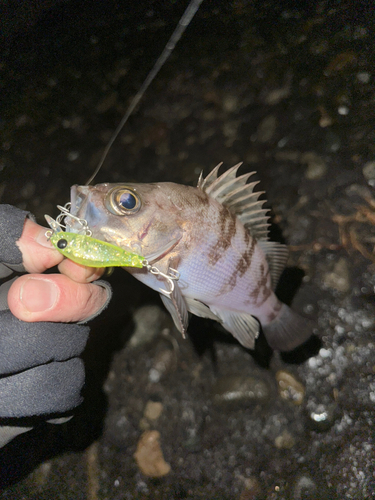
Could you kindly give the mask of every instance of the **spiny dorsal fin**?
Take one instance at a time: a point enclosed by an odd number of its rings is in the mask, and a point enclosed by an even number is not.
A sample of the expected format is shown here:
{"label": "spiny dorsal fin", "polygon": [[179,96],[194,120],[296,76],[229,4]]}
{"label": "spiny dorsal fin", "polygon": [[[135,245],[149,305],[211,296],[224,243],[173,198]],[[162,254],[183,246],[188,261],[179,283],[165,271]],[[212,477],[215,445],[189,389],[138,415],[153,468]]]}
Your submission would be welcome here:
{"label": "spiny dorsal fin", "polygon": [[259,181],[246,184],[248,178],[256,173],[254,172],[248,173],[237,177],[237,172],[242,163],[237,164],[218,177],[218,171],[222,163],[215,167],[205,179],[201,175],[198,182],[198,187],[226,207],[238,217],[250,234],[258,240],[266,240],[268,236],[269,218],[267,215],[268,210],[262,208],[265,200],[258,201],[259,196],[265,192],[253,192],[254,188]]}
{"label": "spiny dorsal fin", "polygon": [[198,183],[197,187],[201,189],[201,190],[205,192],[208,187],[217,179],[217,174],[220,167],[223,163],[221,162],[208,174],[206,178],[203,178],[203,173],[201,173]]}

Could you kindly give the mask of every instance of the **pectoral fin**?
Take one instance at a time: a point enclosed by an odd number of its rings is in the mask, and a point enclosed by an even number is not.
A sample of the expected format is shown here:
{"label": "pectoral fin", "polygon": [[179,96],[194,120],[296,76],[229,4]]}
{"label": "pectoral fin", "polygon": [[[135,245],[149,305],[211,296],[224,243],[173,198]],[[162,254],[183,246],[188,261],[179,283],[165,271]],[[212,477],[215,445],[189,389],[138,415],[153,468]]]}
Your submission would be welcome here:
{"label": "pectoral fin", "polygon": [[176,327],[181,333],[185,339],[188,326],[189,319],[187,306],[185,300],[177,283],[175,281],[173,290],[170,294],[166,295],[160,292],[160,296],[166,308],[171,315]]}
{"label": "pectoral fin", "polygon": [[220,321],[225,329],[229,331],[243,346],[250,349],[254,349],[255,341],[259,334],[259,323],[252,315],[233,311],[215,309],[211,308],[212,312],[220,318]]}

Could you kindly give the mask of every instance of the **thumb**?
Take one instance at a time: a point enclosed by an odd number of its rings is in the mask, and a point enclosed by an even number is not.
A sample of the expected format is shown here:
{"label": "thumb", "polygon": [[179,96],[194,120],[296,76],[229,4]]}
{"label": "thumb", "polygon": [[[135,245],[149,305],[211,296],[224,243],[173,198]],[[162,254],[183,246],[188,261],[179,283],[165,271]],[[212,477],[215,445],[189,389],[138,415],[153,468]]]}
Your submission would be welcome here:
{"label": "thumb", "polygon": [[92,316],[103,307],[107,300],[107,292],[102,286],[78,283],[63,275],[45,275],[31,274],[22,276],[14,281],[8,292],[8,304],[12,314],[21,320],[31,322],[41,321],[62,322],[74,322],[83,321]]}

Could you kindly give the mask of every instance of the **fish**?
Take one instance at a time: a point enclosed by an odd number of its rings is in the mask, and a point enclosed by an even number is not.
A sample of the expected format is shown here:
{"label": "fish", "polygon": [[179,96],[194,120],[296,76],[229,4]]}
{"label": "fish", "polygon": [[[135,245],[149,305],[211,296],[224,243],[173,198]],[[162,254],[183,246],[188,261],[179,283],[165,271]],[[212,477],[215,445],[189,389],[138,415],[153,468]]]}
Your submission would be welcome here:
{"label": "fish", "polygon": [[[196,187],[167,182],[153,183],[103,183],[95,185],[71,186],[71,219],[65,219],[70,231],[79,231],[78,219],[86,221],[93,237],[131,251],[144,257],[149,264],[147,268],[125,268],[136,278],[159,293],[177,328],[183,335],[188,330],[189,313],[217,321],[246,348],[253,349],[261,328],[271,348],[282,351],[290,351],[306,341],[312,333],[310,321],[297,313],[277,298],[275,288],[289,256],[286,245],[269,240],[269,210],[263,207],[265,201],[258,199],[263,192],[254,190],[259,181],[247,182],[256,172],[237,175],[241,162],[220,175],[218,165],[205,177],[201,174]],[[150,272],[152,263],[157,272]]]}

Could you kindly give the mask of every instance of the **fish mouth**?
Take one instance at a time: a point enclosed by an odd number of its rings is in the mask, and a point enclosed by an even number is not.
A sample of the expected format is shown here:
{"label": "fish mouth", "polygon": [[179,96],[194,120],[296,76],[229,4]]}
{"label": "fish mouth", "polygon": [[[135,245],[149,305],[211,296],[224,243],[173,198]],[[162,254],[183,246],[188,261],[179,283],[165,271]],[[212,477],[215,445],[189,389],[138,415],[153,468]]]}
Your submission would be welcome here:
{"label": "fish mouth", "polygon": [[86,220],[85,215],[85,205],[87,204],[88,194],[88,190],[83,190],[84,186],[72,185],[70,193],[70,213],[72,217],[67,216],[65,219],[65,223],[70,232],[77,233],[82,232],[82,225],[78,219],[82,219]]}
{"label": "fish mouth", "polygon": [[102,193],[98,193],[89,186],[82,186],[74,185],[71,189],[71,202],[70,211],[71,217],[67,216],[65,221],[70,231],[76,233],[81,232],[87,228],[92,230],[103,225],[105,216],[99,202],[98,197]]}

